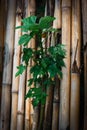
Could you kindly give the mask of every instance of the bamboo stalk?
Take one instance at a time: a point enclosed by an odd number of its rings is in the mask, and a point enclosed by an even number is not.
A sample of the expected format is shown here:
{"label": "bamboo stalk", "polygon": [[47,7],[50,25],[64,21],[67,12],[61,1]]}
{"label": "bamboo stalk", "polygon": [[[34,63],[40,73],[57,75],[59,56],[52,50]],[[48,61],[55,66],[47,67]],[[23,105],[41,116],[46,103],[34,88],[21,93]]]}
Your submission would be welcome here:
{"label": "bamboo stalk", "polygon": [[[32,106],[31,101],[30,99],[27,99],[25,103],[25,130],[31,129],[35,129],[36,130],[36,125],[34,124],[37,124],[37,120],[39,119],[37,119],[38,115],[38,112],[36,110],[34,111]],[[36,4],[35,0],[31,0],[33,1],[30,0],[29,1],[25,1],[25,5],[26,15],[25,17],[32,15],[35,15],[36,8]],[[35,41],[36,40],[32,39],[28,46],[29,47],[35,48]],[[28,64],[30,64],[27,70],[27,79],[28,81],[31,76],[29,73],[30,67],[31,67],[31,63]],[[29,88],[26,84],[26,94],[28,92]],[[33,118],[36,114],[37,115],[36,118],[33,119]],[[33,85],[32,87],[34,87]]]}
{"label": "bamboo stalk", "polygon": [[52,86],[48,88],[47,93],[48,96],[47,97],[45,109],[45,115],[44,119],[43,130],[51,130],[52,124],[52,110],[53,106],[52,108],[53,95],[53,86]]}
{"label": "bamboo stalk", "polygon": [[[15,79],[15,74],[17,71],[17,66],[19,66],[20,62],[20,46],[18,46],[18,42],[19,38],[21,35],[21,30],[19,29],[15,31],[15,37],[14,50],[13,65],[13,73],[12,88],[12,99],[11,103],[12,101],[11,106],[11,128],[10,126],[11,130],[16,130],[17,128],[17,113],[18,99],[18,93],[19,81],[19,77],[16,77]],[[22,5],[21,0],[17,0],[16,13],[16,26],[20,26],[21,24],[21,18],[22,12],[21,3]]]}
{"label": "bamboo stalk", "polygon": [[13,51],[14,36],[14,32],[15,18],[15,13],[16,1],[9,0],[8,6],[7,21],[6,29],[5,44],[5,48],[4,63],[3,73],[2,88],[2,97],[1,112],[1,129],[3,130],[7,130],[11,128],[9,128],[10,126],[10,109],[11,105],[10,107],[11,99],[11,92],[12,76],[12,67]]}
{"label": "bamboo stalk", "polygon": [[61,0],[55,0],[55,7],[54,12],[54,16],[56,19],[54,21],[53,27],[55,28],[59,28],[60,29],[62,25],[61,26],[62,22],[61,19],[62,21],[62,9],[61,11],[62,7],[61,8],[62,4],[61,6],[62,2]]}
{"label": "bamboo stalk", "polygon": [[[58,122],[59,124],[59,82],[58,78],[54,79],[56,80],[56,83],[54,89],[53,105],[53,111],[52,126],[52,130],[58,130],[59,126]],[[61,0],[55,0],[55,5],[54,16],[56,19],[55,21],[54,19],[53,26],[55,28],[60,29],[62,25],[61,26],[62,22],[61,19],[62,21],[62,4],[61,6],[62,2]],[[57,33],[56,36],[54,37],[55,41],[54,39],[54,45],[55,45],[57,37]],[[60,39],[59,40],[60,42]]]}
{"label": "bamboo stalk", "polygon": [[19,88],[18,101],[18,106],[17,119],[17,130],[23,130],[24,128],[24,104],[25,90],[26,76],[26,72],[24,72],[20,77],[19,84]]}
{"label": "bamboo stalk", "polygon": [[84,52],[84,130],[86,130],[87,128],[87,13],[86,15],[87,9],[87,1],[85,0],[83,1],[82,2],[82,20],[83,34],[83,38]]}
{"label": "bamboo stalk", "polygon": [[63,75],[63,77],[61,81],[60,88],[60,105],[59,120],[59,130],[65,130],[69,128],[69,111],[70,113],[69,107],[70,91],[70,44],[71,40],[70,42],[71,38],[71,0],[62,0],[62,42],[65,46],[67,52],[66,53],[66,57],[64,61],[65,61],[66,68],[64,68],[62,69]]}
{"label": "bamboo stalk", "polygon": [[0,109],[1,107],[1,97],[2,85],[1,87],[2,83],[2,73],[3,59],[3,53],[4,41],[4,37],[5,25],[4,27],[5,19],[4,21],[5,17],[4,15],[5,9],[5,5],[4,7],[5,3],[5,0],[2,1],[2,0],[0,2],[0,10],[1,8],[0,13]]}
{"label": "bamboo stalk", "polygon": [[74,1],[76,0],[73,0],[72,3],[72,63],[71,70],[72,68],[71,77],[71,95],[70,110],[70,130],[79,130],[79,117],[80,101],[80,71],[79,73],[80,69],[79,71],[80,66],[80,62],[81,48],[81,26],[80,19],[81,21],[80,16],[80,0]]}
{"label": "bamboo stalk", "polygon": [[52,130],[58,130],[59,126],[58,122],[59,120],[59,82],[58,78],[54,79],[56,80],[56,85],[55,83],[54,91],[53,104],[53,112],[52,125]]}

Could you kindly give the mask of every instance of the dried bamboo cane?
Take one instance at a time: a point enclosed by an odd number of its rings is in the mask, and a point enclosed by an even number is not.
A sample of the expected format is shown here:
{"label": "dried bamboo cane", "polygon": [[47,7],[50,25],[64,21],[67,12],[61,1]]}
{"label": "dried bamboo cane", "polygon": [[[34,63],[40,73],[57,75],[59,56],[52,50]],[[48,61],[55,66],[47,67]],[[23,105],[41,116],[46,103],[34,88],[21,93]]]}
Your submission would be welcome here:
{"label": "dried bamboo cane", "polygon": [[2,70],[3,62],[3,53],[4,41],[4,37],[5,25],[4,27],[5,23],[5,15],[4,14],[5,10],[5,6],[3,5],[5,5],[5,1],[3,0],[1,0],[0,3],[0,10],[1,8],[0,13],[0,129],[1,127],[1,97],[2,93],[1,95],[2,89],[2,77],[3,71],[2,73],[3,68]]}
{"label": "dried bamboo cane", "polygon": [[70,130],[79,130],[79,117],[80,101],[80,69],[79,71],[80,66],[80,62],[81,48],[81,26],[80,11],[80,0],[74,1],[76,0],[73,0],[72,3],[72,61],[71,70],[72,68],[71,77],[71,94],[70,109]]}
{"label": "dried bamboo cane", "polygon": [[61,22],[62,18],[62,13],[61,15],[62,11],[62,4],[61,6],[62,2],[61,0],[55,0],[55,6],[54,13],[54,17],[57,19],[54,20],[53,27],[56,28],[60,29],[62,25],[62,20]]}
{"label": "dried bamboo cane", "polygon": [[[30,99],[27,99],[25,103],[25,130],[31,129],[34,130],[35,129],[36,130],[37,126],[38,116],[38,110],[34,109],[36,110],[34,111],[32,106],[31,101]],[[27,6],[26,11],[26,16],[35,15],[36,8],[36,4],[35,0],[31,0],[33,1],[30,0],[28,1],[26,1],[25,4]],[[36,48],[35,47],[35,41],[36,40],[32,39],[31,42],[30,42],[28,47]],[[31,76],[29,73],[29,72],[31,65],[31,63],[29,63],[30,65],[28,68],[27,73],[27,79],[28,81]],[[26,94],[29,89],[27,86],[26,84]],[[33,85],[32,87],[34,87]]]}
{"label": "dried bamboo cane", "polygon": [[19,88],[18,101],[18,106],[17,119],[17,130],[24,130],[24,100],[25,92],[25,88],[26,84],[25,86],[26,80],[26,71],[20,76],[19,83]]}
{"label": "dried bamboo cane", "polygon": [[[58,125],[59,115],[59,82],[58,78],[54,79],[56,80],[56,83],[54,88],[54,92],[53,105],[53,111],[52,126],[52,130],[55,130],[53,129],[58,130],[59,124]],[[61,6],[62,2],[61,0],[55,0],[55,7],[54,12],[54,16],[56,19],[55,21],[54,19],[53,26],[55,28],[60,29],[62,25],[62,20],[61,22],[62,18],[62,4]],[[57,37],[53,37],[55,38],[54,45],[56,42]]]}
{"label": "dried bamboo cane", "polygon": [[85,0],[83,1],[82,2],[82,20],[83,34],[83,38],[84,52],[84,130],[87,130],[87,12],[86,14],[87,10],[87,1]]}
{"label": "dried bamboo cane", "polygon": [[[25,124],[24,129],[27,130],[31,130],[31,126],[30,117],[30,112],[31,108],[30,99],[27,99],[25,102]],[[30,2],[31,1],[27,0],[25,2],[24,0],[24,5],[25,17],[31,16],[30,15],[30,9],[29,11],[30,7],[30,4],[29,6]],[[27,85],[27,79],[28,81],[31,76],[29,73],[30,67],[27,68],[27,72],[26,85],[26,93],[27,93],[29,89]],[[29,46],[27,47],[30,47],[30,43]],[[30,64],[30,63],[29,62],[29,64]]]}
{"label": "dried bamboo cane", "polygon": [[[11,103],[12,101],[11,106],[11,128],[10,126],[11,130],[16,130],[17,128],[17,114],[18,100],[18,93],[19,81],[19,77],[16,77],[15,79],[15,74],[17,71],[17,66],[19,66],[20,62],[20,49],[21,49],[19,45],[18,47],[18,42],[19,38],[21,35],[21,30],[20,29],[16,30],[15,31],[15,37],[14,50],[13,65],[13,73],[12,88],[12,99]],[[22,12],[21,3],[22,5],[21,0],[17,0],[16,13],[16,25],[14,26],[21,26],[21,18]]]}
{"label": "dried bamboo cane", "polygon": [[10,109],[11,105],[10,107],[11,99],[11,92],[12,76],[12,67],[13,51],[14,35],[15,19],[15,13],[16,1],[9,0],[8,6],[7,21],[6,29],[5,44],[5,48],[4,63],[3,73],[2,88],[2,97],[1,112],[1,129],[3,130],[7,130],[11,128],[9,128],[10,126]]}
{"label": "dried bamboo cane", "polygon": [[66,53],[66,57],[64,61],[65,61],[66,68],[64,68],[62,69],[63,75],[63,77],[61,81],[60,88],[60,105],[59,120],[59,130],[65,130],[69,128],[69,111],[70,113],[69,107],[70,91],[70,44],[71,40],[70,42],[71,38],[71,0],[62,0],[62,42],[65,46],[67,52]]}
{"label": "dried bamboo cane", "polygon": [[1,107],[1,91],[2,87],[1,89],[2,79],[2,72],[3,58],[3,54],[4,40],[4,33],[5,25],[4,27],[5,20],[4,22],[5,17],[4,15],[5,9],[5,5],[4,7],[5,3],[5,0],[1,0],[0,3],[0,10],[1,8],[0,13],[0,109]]}

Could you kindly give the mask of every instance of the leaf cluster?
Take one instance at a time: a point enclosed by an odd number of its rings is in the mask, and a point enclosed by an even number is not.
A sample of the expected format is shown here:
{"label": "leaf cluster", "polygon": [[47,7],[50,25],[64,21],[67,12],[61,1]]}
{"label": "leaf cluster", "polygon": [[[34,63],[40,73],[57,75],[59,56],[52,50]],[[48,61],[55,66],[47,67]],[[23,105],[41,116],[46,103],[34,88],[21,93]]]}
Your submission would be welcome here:
{"label": "leaf cluster", "polygon": [[[56,32],[59,30],[52,28],[52,23],[55,19],[54,17],[48,16],[47,16],[40,18],[39,22],[37,22],[37,17],[35,16],[31,16],[27,18],[24,18],[22,21],[22,26],[16,27],[17,29],[20,28],[21,28],[23,32],[25,32],[26,33],[22,35],[19,40],[19,45],[22,45],[23,47],[23,54],[22,58],[23,64],[22,64],[16,68],[19,70],[17,71],[16,76],[17,76],[23,73],[29,65],[29,61],[31,60],[35,63],[34,64],[30,69],[30,73],[32,74],[32,79],[31,77],[28,81],[29,90],[25,97],[26,99],[28,98],[32,98],[32,103],[34,107],[38,105],[39,103],[44,104],[45,104],[47,94],[46,93],[47,88],[55,84],[55,76],[58,76],[58,78],[62,78],[62,67],[66,67],[65,66],[64,60],[66,53],[64,45],[55,43],[57,44],[54,46],[50,46],[50,47],[46,49],[43,46],[42,36],[43,37],[48,38],[48,32],[53,33],[51,32]],[[36,37],[38,43],[37,45],[37,49],[29,48],[28,45],[31,39]],[[34,88],[32,88],[32,85],[34,85]]]}

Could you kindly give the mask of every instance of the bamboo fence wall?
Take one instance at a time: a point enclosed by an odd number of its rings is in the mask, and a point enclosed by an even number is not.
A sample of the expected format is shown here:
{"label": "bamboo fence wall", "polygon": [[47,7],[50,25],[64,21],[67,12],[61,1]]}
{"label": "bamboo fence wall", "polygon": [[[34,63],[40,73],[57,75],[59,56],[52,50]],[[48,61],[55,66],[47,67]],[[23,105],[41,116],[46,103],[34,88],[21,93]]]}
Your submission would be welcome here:
{"label": "bamboo fence wall", "polygon": [[[29,0],[0,0],[0,130],[87,130],[87,12],[87,0]],[[30,63],[30,65],[27,69],[27,72],[23,73],[20,77],[15,78],[16,67],[21,63],[22,48],[18,45],[18,40],[22,33],[20,29],[15,31],[15,26],[20,26],[22,18],[30,16],[32,14],[40,17],[46,15],[54,16],[57,19],[53,23],[53,27],[61,30],[59,42],[65,44],[66,50],[67,52],[65,60],[66,68],[62,68],[63,76],[61,82],[56,77],[56,82],[55,86],[51,86],[51,88],[47,90],[48,95],[45,106],[40,106],[33,109],[31,104],[31,100],[29,99],[25,101],[24,96],[28,90],[27,85],[27,81],[32,75],[28,74],[30,67],[33,63]],[[52,34],[52,37],[49,36],[47,40],[47,46],[55,44],[55,40],[59,37],[56,35]],[[31,48],[36,48],[35,40],[32,40],[30,44],[29,44]],[[80,106],[85,105],[82,107]]]}

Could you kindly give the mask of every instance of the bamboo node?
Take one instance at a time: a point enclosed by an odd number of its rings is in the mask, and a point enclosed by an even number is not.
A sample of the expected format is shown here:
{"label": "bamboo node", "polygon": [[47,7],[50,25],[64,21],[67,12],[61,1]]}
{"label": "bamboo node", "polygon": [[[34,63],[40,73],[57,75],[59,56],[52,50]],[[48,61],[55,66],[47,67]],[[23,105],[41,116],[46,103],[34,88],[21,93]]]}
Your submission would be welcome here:
{"label": "bamboo node", "polygon": [[17,114],[20,115],[24,115],[24,112],[18,111]]}
{"label": "bamboo node", "polygon": [[23,17],[23,13],[21,9],[21,8],[18,7],[16,11],[16,15]]}
{"label": "bamboo node", "polygon": [[18,94],[18,91],[14,90],[12,90],[12,93],[17,94]]}
{"label": "bamboo node", "polygon": [[60,101],[58,98],[57,100],[55,99],[54,98],[53,103],[58,103],[59,105]]}
{"label": "bamboo node", "polygon": [[77,38],[77,43],[75,53],[74,60],[72,66],[72,73],[78,73],[79,75],[80,71],[80,67],[78,67],[76,58],[77,54],[78,44],[79,40]]}
{"label": "bamboo node", "polygon": [[87,50],[87,41],[83,47],[84,52],[86,52]]}

